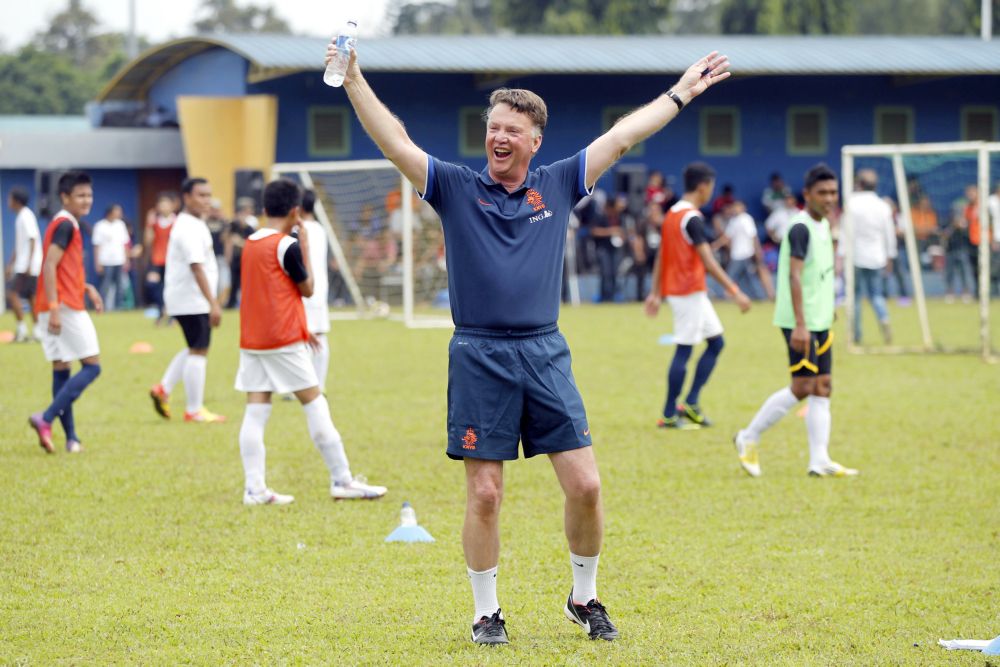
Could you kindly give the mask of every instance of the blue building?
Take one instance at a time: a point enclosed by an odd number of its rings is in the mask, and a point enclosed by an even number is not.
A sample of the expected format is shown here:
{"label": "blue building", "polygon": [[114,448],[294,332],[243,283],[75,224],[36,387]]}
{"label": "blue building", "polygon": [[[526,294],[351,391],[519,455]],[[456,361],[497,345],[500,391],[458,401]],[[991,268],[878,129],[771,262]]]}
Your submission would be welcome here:
{"label": "blue building", "polygon": [[[714,49],[730,55],[733,78],[701,97],[662,132],[634,149],[621,161],[676,175],[690,160],[703,159],[754,208],[772,170],[782,172],[793,189],[800,187],[803,171],[820,160],[839,170],[841,145],[1000,139],[1000,41],[945,37],[801,37],[711,36],[683,37],[454,36],[450,37],[401,37],[361,40],[358,57],[371,85],[421,147],[440,158],[481,167],[485,162],[481,114],[491,90],[501,86],[530,88],[548,103],[550,120],[537,162],[546,163],[576,152],[626,112],[665,91],[689,64]],[[151,205],[157,191],[177,182],[185,168],[210,175],[227,209],[234,198],[234,171],[267,168],[270,163],[380,158],[355,117],[342,89],[331,89],[321,82],[325,40],[279,35],[210,35],[178,40],[154,48],[127,65],[88,108],[86,123],[77,119],[74,139],[35,127],[31,134],[0,120],[0,193],[17,184],[37,191],[47,170],[74,167],[96,170],[97,216],[113,198],[134,221]],[[6,211],[2,221],[5,247],[13,243],[12,217]]]}

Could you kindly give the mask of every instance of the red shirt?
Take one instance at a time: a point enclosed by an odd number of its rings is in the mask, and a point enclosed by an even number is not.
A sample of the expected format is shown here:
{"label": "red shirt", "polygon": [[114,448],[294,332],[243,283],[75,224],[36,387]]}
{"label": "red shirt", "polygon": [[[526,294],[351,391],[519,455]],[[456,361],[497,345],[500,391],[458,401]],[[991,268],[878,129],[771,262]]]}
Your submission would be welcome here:
{"label": "red shirt", "polygon": [[154,214],[151,218],[148,223],[153,229],[154,234],[151,252],[151,261],[152,265],[161,267],[166,265],[167,250],[169,239],[173,224],[175,220],[175,216],[162,217],[158,215]]}
{"label": "red shirt", "polygon": [[240,348],[248,350],[271,350],[309,340],[304,307],[298,287],[284,270],[278,258],[278,246],[286,235],[279,233],[272,233],[256,239],[252,235],[246,242],[243,250],[241,263]]}
{"label": "red shirt", "polygon": [[[686,235],[684,227],[692,216],[700,216],[700,212],[687,201],[681,200],[670,209],[664,217],[662,228],[661,253],[661,296],[683,296],[706,290],[705,268],[701,257],[698,253],[694,242]],[[700,224],[700,219],[693,222]]]}
{"label": "red shirt", "polygon": [[[64,210],[58,213],[48,226],[43,241],[43,267],[48,256],[53,236],[63,223],[72,224],[73,232],[56,269],[56,290],[58,302],[74,310],[85,310],[85,274],[83,258],[83,245],[78,223],[72,215]],[[45,290],[45,273],[44,268],[39,276],[35,302],[35,313],[42,313],[50,310]]]}

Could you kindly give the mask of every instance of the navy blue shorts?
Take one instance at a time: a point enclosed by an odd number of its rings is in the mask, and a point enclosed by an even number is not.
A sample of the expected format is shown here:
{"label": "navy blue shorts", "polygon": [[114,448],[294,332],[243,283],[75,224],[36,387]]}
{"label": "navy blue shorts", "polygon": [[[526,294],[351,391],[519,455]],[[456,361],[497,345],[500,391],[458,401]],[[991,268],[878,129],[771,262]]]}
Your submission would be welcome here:
{"label": "navy blue shorts", "polygon": [[525,331],[503,331],[457,328],[449,346],[448,418],[448,456],[454,459],[514,460],[519,457],[518,442],[522,443],[525,459],[540,454],[550,454],[590,446],[592,441],[583,403],[572,373],[570,352],[566,341],[555,324],[540,329]]}

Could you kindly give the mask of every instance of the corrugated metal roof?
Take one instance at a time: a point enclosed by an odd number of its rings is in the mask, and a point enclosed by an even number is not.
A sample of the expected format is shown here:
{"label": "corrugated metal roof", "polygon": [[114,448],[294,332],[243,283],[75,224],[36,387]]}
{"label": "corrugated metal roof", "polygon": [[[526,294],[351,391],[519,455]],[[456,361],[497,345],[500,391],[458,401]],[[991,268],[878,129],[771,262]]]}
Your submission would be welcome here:
{"label": "corrugated metal roof", "polygon": [[[528,74],[661,74],[678,73],[713,49],[729,55],[734,74],[767,75],[859,74],[864,75],[1000,75],[1000,40],[984,41],[973,37],[710,36],[531,36],[414,36],[362,39],[357,50],[365,72],[450,72]],[[194,53],[217,46],[234,51],[250,61],[250,79],[260,79],[296,71],[321,69],[326,38],[258,34],[254,35],[215,35],[187,38],[156,47],[132,62],[101,94],[99,99],[135,99],[136,91],[149,84],[150,75]]]}

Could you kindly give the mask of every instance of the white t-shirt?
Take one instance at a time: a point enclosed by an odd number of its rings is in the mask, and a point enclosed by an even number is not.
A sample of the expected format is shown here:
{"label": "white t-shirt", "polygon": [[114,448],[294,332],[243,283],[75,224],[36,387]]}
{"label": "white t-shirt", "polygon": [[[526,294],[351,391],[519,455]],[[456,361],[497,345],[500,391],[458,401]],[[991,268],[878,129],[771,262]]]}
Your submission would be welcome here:
{"label": "white t-shirt", "polygon": [[790,225],[789,224],[792,216],[799,211],[782,206],[776,208],[768,217],[765,222],[765,228],[772,237],[780,242],[784,237]]}
{"label": "white t-shirt", "polygon": [[[33,276],[37,276],[41,273],[42,257],[42,243],[36,217],[34,213],[25,205],[17,215],[15,223],[15,250],[14,273],[27,273]],[[31,239],[35,241],[33,249],[29,248]]]}
{"label": "white t-shirt", "polygon": [[730,258],[737,261],[748,259],[754,256],[755,250],[754,240],[757,233],[755,222],[748,213],[744,212],[731,217],[724,232],[730,240]]}
{"label": "white t-shirt", "polygon": [[313,220],[303,221],[308,238],[309,252],[308,267],[313,279],[314,288],[313,295],[307,298],[303,296],[303,300],[307,321],[307,328],[312,333],[327,333],[330,329],[330,321],[328,303],[328,295],[329,287],[327,267],[328,257],[328,244],[325,230],[321,223]]}
{"label": "white t-shirt", "polygon": [[867,269],[883,269],[892,255],[896,244],[895,227],[891,207],[873,191],[857,191],[848,198],[845,214],[853,222],[854,250],[853,262],[856,267]]}
{"label": "white t-shirt", "polygon": [[102,266],[121,266],[125,264],[127,256],[127,245],[130,239],[125,222],[119,219],[115,220],[102,219],[94,225],[92,237],[92,242],[96,249],[96,262]]}
{"label": "white t-shirt", "polygon": [[164,300],[166,312],[170,316],[182,315],[205,314],[210,313],[210,304],[203,294],[194,276],[191,265],[196,263],[202,265],[210,291],[215,297],[218,281],[218,269],[211,234],[205,222],[185,212],[178,215],[171,231],[167,252],[164,285]]}

